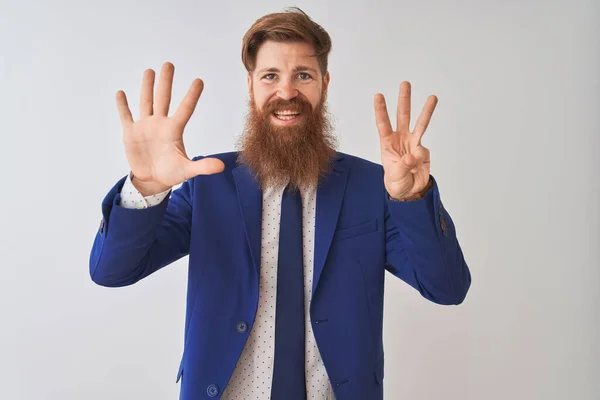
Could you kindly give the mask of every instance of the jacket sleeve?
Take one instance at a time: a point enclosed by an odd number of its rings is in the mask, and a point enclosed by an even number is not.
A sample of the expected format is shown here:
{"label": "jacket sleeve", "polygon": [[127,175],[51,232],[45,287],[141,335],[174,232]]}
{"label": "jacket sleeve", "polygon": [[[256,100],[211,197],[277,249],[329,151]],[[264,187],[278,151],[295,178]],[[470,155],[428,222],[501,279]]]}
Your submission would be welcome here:
{"label": "jacket sleeve", "polygon": [[123,177],[108,193],[102,203],[102,218],[92,246],[89,262],[90,278],[96,283],[103,286],[114,287],[131,285],[167,265],[189,254],[189,246],[191,229],[193,180],[187,181],[157,205],[143,209],[128,208],[121,206],[120,193],[127,177]]}
{"label": "jacket sleeve", "polygon": [[462,303],[465,298],[471,283],[471,276],[458,241],[453,221],[441,202],[438,185],[432,176],[434,185],[422,199],[404,202],[390,200],[386,194],[385,228],[386,232],[386,269],[409,284],[420,292],[422,296],[438,304],[455,305]]}

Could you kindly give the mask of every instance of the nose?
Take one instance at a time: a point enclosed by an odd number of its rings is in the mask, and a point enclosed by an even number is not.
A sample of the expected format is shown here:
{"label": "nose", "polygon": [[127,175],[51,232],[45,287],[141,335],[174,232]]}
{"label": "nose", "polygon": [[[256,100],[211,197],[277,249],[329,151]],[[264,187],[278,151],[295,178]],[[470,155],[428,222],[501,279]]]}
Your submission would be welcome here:
{"label": "nose", "polygon": [[282,82],[277,91],[277,96],[282,99],[285,100],[290,100],[298,96],[299,92],[298,91],[295,87],[292,82],[288,81],[284,81],[286,82]]}

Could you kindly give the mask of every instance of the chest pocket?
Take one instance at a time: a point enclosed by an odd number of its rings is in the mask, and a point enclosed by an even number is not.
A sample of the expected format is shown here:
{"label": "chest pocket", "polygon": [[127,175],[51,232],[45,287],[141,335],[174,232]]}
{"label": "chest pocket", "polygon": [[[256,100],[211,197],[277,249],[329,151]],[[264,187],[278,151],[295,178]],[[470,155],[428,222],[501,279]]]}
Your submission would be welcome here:
{"label": "chest pocket", "polygon": [[372,232],[377,231],[378,227],[377,218],[369,221],[356,225],[350,227],[338,229],[334,234],[333,241],[338,241],[364,235]]}

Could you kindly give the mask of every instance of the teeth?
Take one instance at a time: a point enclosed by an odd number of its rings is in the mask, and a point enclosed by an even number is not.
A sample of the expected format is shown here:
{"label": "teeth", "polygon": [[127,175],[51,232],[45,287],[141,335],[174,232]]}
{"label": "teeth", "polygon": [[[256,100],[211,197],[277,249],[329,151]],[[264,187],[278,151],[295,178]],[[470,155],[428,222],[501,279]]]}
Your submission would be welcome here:
{"label": "teeth", "polygon": [[276,114],[276,117],[281,120],[288,121],[286,120],[291,120],[297,117],[297,115],[280,115]]}
{"label": "teeth", "polygon": [[296,111],[286,110],[284,111],[278,111],[274,113],[277,115],[296,115],[300,113]]}

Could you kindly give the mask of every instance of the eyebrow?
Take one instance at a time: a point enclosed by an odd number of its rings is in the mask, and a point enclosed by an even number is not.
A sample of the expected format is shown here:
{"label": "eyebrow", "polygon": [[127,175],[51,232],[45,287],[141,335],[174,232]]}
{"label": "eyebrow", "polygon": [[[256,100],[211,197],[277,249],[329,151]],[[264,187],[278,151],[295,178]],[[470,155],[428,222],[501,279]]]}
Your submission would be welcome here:
{"label": "eyebrow", "polygon": [[[293,73],[303,72],[307,71],[311,72],[316,75],[317,75],[317,70],[313,68],[305,66],[297,66],[293,69]],[[281,71],[277,68],[273,67],[269,68],[264,68],[257,72],[258,75],[262,74],[266,72],[273,73],[278,73]]]}

